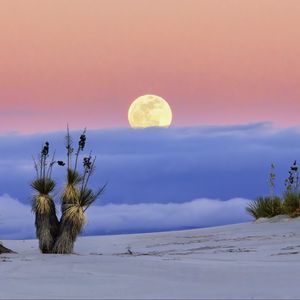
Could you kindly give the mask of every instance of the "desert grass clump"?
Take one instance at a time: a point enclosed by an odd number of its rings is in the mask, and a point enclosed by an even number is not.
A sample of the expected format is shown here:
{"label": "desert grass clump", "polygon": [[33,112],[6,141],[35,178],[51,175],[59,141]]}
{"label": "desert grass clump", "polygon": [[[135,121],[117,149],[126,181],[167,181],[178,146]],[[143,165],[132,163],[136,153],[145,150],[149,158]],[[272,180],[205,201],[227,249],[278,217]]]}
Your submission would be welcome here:
{"label": "desert grass clump", "polygon": [[297,165],[297,161],[295,160],[290,167],[289,174],[285,181],[285,185],[286,189],[283,195],[283,200],[275,195],[275,180],[276,176],[275,171],[275,166],[272,162],[269,174],[269,181],[270,197],[259,197],[254,201],[248,204],[246,211],[256,219],[261,217],[265,217],[269,218],[281,214],[286,214],[291,217],[300,217],[300,203],[299,180],[299,169]]}
{"label": "desert grass clump", "polygon": [[257,199],[248,204],[247,208],[246,206],[246,211],[252,216],[256,219],[261,218],[270,218],[284,213],[282,202],[280,198],[278,197],[258,197]]}
{"label": "desert grass clump", "polygon": [[38,161],[34,160],[35,167],[36,173],[36,179],[31,183],[31,187],[34,189],[35,193],[32,199],[32,210],[35,214],[35,219],[36,235],[39,240],[39,247],[42,253],[51,253],[58,231],[59,222],[56,215],[56,210],[54,201],[51,194],[55,187],[55,183],[51,176],[53,166],[56,162],[54,160],[54,155],[49,163],[48,161],[49,153],[49,144],[50,143],[46,142],[41,151]]}
{"label": "desert grass clump", "polygon": [[249,203],[247,207],[246,208],[247,213],[248,213],[256,219],[261,218],[270,218],[284,213],[283,205],[282,202],[281,198],[276,196],[275,193],[275,181],[276,177],[275,168],[275,164],[271,163],[268,182],[269,186],[270,196],[268,197],[259,197],[255,200]]}
{"label": "desert grass clump", "polygon": [[286,214],[293,218],[295,217],[299,217],[300,215],[300,193],[292,192],[286,192],[284,195],[284,199],[283,204],[284,210]]}

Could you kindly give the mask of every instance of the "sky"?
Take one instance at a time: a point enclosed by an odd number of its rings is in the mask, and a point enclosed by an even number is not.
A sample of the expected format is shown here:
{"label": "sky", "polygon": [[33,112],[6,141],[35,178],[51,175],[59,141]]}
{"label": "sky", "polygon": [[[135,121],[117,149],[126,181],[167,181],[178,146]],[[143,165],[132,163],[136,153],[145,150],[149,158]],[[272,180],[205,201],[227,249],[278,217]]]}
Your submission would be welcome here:
{"label": "sky", "polygon": [[[0,238],[34,238],[33,215],[30,210],[32,195],[30,183],[34,176],[32,155],[38,155],[43,143],[48,140],[58,159],[65,159],[64,137],[67,123],[76,142],[82,128],[88,127],[88,147],[97,157],[97,171],[90,184],[95,187],[108,183],[107,191],[88,212],[88,221],[84,234],[100,234],[144,232],[202,227],[247,221],[251,219],[244,210],[248,203],[260,195],[269,195],[267,182],[270,163],[275,162],[277,175],[276,193],[281,196],[285,188],[283,183],[291,163],[299,158],[300,148],[299,127],[300,93],[300,1],[295,0],[76,0],[0,0],[0,234]],[[126,115],[132,101],[144,94],[155,94],[167,100],[173,112],[173,122],[170,128],[130,129]],[[57,186],[54,196],[58,204],[65,173],[62,169],[54,171]]]}
{"label": "sky", "polygon": [[86,126],[93,129],[123,127],[128,127],[127,113],[130,103],[139,96],[146,94],[156,94],[166,99],[172,108],[174,116],[173,126],[183,126],[241,124],[269,121],[280,127],[297,125],[300,106],[300,2],[296,0],[189,0],[182,1],[172,0],[25,0],[0,0],[0,98],[0,133],[15,132],[28,133],[63,130],[68,122],[75,130]]}

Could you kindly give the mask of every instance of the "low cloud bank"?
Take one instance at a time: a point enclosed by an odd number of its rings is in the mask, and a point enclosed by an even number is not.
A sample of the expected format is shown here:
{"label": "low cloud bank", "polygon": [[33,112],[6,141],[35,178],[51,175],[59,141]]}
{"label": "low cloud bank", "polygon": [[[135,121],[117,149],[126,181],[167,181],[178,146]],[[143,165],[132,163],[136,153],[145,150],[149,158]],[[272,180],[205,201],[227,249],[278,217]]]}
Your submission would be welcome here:
{"label": "low cloud bank", "polygon": [[[199,199],[188,202],[180,203],[171,203],[163,204],[159,203],[123,204],[110,204],[102,206],[91,206],[87,212],[87,223],[83,235],[92,235],[109,234],[146,232],[170,230],[205,227],[250,221],[251,217],[246,214],[245,208],[249,200],[241,198],[236,198],[225,201],[212,199]],[[0,197],[0,239],[24,239],[35,238],[34,220],[34,216],[29,205],[24,204],[6,194]]]}
{"label": "low cloud bank", "polygon": [[[295,159],[300,161],[300,128],[290,128],[282,130],[275,130],[269,123],[259,123],[244,125],[193,127],[189,128],[149,128],[144,130],[118,129],[92,130],[88,132],[86,150],[92,149],[97,158],[97,166],[95,174],[90,183],[96,187],[108,182],[107,191],[96,205],[115,204],[165,203],[183,203],[193,199],[203,198],[224,200],[238,197],[252,199],[260,195],[269,194],[267,181],[270,163],[275,161],[276,167],[276,192],[279,196],[284,190],[284,181],[287,176],[290,165]],[[31,194],[30,183],[35,176],[32,159],[32,155],[39,152],[43,142],[49,140],[51,151],[56,150],[57,159],[64,160],[66,156],[64,141],[65,132],[50,133],[30,135],[13,134],[0,136],[0,195],[6,193],[24,203],[29,203]],[[58,196],[65,179],[65,168],[55,168],[53,174],[58,183],[56,191]],[[75,143],[81,132],[72,132]]]}
{"label": "low cloud bank", "polygon": [[27,239],[35,237],[34,220],[33,214],[30,206],[22,203],[6,194],[0,196],[0,240],[9,239]]}
{"label": "low cloud bank", "polygon": [[95,205],[88,213],[88,223],[85,232],[87,234],[99,234],[132,233],[182,229],[207,227],[248,221],[252,219],[245,212],[245,208],[249,200],[241,198],[236,198],[224,201],[209,199],[199,199],[183,203],[173,203],[163,204],[153,203],[128,205],[126,204],[117,205],[111,204],[100,207]]}

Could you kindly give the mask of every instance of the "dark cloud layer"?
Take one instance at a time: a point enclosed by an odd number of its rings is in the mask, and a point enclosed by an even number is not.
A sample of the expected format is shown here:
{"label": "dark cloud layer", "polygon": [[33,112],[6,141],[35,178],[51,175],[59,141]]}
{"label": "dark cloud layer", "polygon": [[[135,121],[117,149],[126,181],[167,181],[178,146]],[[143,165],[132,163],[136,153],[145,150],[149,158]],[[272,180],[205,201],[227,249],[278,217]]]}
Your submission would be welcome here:
{"label": "dark cloud layer", "polygon": [[[280,131],[274,131],[269,123],[260,123],[247,125],[186,128],[157,129],[153,128],[142,130],[123,129],[97,130],[88,132],[87,150],[92,149],[97,156],[97,171],[91,183],[95,186],[108,182],[108,187],[104,196],[98,205],[111,203],[116,204],[121,204],[185,202],[200,198],[215,198],[223,200],[239,197],[251,199],[268,192],[267,180],[269,165],[273,160],[277,167],[277,192],[281,193],[284,187],[283,183],[288,170],[289,164],[300,156],[300,135],[298,129],[288,129]],[[0,137],[0,194],[7,193],[25,203],[29,203],[31,193],[29,184],[34,175],[32,160],[32,154],[38,153],[43,142],[48,140],[52,149],[56,150],[57,158],[65,159],[64,132],[30,135],[20,135],[14,134]],[[60,182],[63,178],[63,170],[57,169],[54,173],[55,178]],[[80,132],[74,132],[74,141],[78,138]]]}

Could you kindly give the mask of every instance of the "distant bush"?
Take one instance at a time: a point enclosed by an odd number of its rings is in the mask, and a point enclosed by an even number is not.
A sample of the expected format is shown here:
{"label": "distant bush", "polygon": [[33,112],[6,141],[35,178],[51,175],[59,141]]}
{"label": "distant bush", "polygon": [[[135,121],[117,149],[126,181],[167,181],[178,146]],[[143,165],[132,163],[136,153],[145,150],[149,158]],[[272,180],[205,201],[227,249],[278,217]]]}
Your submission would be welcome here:
{"label": "distant bush", "polygon": [[278,197],[258,197],[257,199],[248,204],[247,208],[246,206],[246,211],[252,216],[256,219],[263,217],[268,218],[270,218],[284,213],[283,206],[281,199]]}
{"label": "distant bush", "polygon": [[295,160],[290,167],[289,174],[285,181],[285,185],[286,189],[283,195],[283,200],[276,196],[275,195],[275,180],[276,176],[275,171],[275,167],[274,163],[271,164],[268,183],[269,183],[270,195],[269,197],[259,197],[255,200],[248,204],[246,211],[252,216],[256,219],[263,217],[269,218],[278,215],[282,214],[286,214],[292,217],[296,217],[300,216],[300,204],[299,181],[299,169],[297,165],[297,161]]}
{"label": "distant bush", "polygon": [[272,163],[271,164],[269,172],[269,176],[268,185],[269,183],[270,196],[268,197],[259,197],[255,200],[249,203],[246,209],[247,212],[256,219],[263,217],[266,218],[270,218],[284,213],[283,206],[281,198],[275,196],[275,181],[276,177],[275,170],[275,165],[276,164]]}
{"label": "distant bush", "polygon": [[287,214],[291,217],[296,217],[300,216],[300,194],[297,192],[286,192],[284,195],[283,207],[286,214]]}

